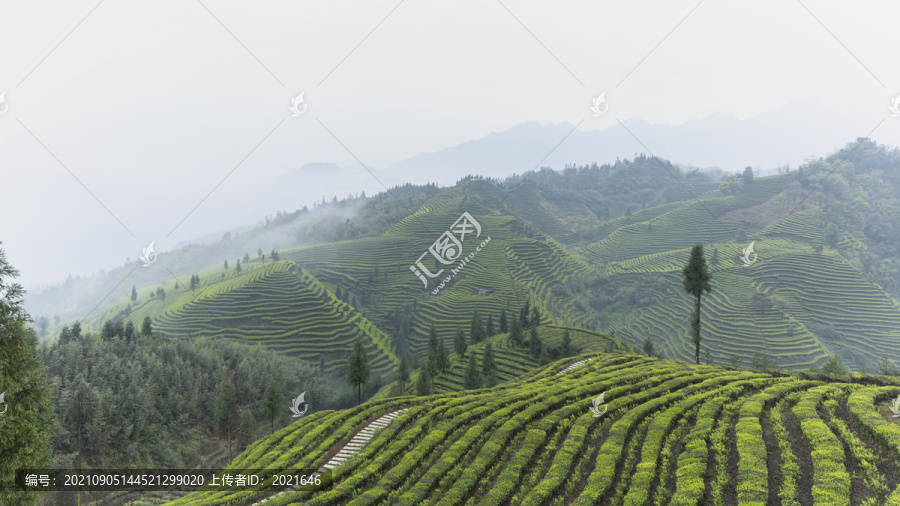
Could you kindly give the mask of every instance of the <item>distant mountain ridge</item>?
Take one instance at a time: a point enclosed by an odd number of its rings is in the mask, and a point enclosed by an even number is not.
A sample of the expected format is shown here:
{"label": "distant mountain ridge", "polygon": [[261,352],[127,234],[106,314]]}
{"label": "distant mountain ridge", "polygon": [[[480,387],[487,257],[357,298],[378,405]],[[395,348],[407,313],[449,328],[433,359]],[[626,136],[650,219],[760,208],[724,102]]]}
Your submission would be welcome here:
{"label": "distant mountain ridge", "polygon": [[877,120],[841,103],[814,97],[795,102],[741,121],[728,113],[719,113],[678,125],[652,124],[637,118],[623,120],[624,128],[617,124],[603,130],[573,132],[574,125],[567,123],[542,125],[533,121],[522,123],[503,131],[434,152],[420,154],[384,167],[383,171],[395,178],[415,183],[431,180],[448,185],[466,174],[478,174],[490,177],[504,177],[512,173],[523,173],[541,166],[549,166],[559,170],[566,164],[608,163],[618,158],[634,157],[635,153],[648,152],[674,162],[702,167],[717,166],[727,171],[737,171],[747,166],[759,167],[765,172],[787,163],[795,167],[808,156],[822,157],[831,153],[835,147],[868,133]]}

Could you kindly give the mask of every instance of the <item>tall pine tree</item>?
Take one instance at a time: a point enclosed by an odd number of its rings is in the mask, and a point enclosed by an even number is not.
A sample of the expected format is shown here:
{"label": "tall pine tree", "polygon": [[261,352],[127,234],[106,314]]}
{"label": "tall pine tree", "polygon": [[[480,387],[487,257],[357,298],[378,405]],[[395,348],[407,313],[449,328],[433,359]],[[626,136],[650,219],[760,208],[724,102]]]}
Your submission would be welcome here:
{"label": "tall pine tree", "polygon": [[497,370],[492,347],[492,343],[488,342],[485,347],[484,356],[482,362],[482,377],[486,387],[494,387],[498,383]]}
{"label": "tall pine tree", "polygon": [[263,413],[270,419],[272,433],[274,433],[274,421],[281,403],[281,389],[279,383],[273,379],[269,383],[264,392],[262,402]]}
{"label": "tall pine tree", "polygon": [[416,387],[416,394],[420,396],[431,395],[432,391],[432,380],[427,362],[421,367],[417,378]]}
{"label": "tall pine tree", "polygon": [[537,326],[531,328],[528,343],[531,354],[536,358],[540,356],[542,349],[542,344],[539,338],[538,333]]}
{"label": "tall pine tree", "polygon": [[358,392],[358,405],[361,404],[361,386],[367,382],[370,375],[370,371],[368,363],[368,359],[363,342],[361,338],[357,338],[350,356],[348,360],[347,377],[348,384],[357,388]]}
{"label": "tall pine tree", "polygon": [[683,281],[683,288],[689,294],[695,297],[695,306],[691,318],[691,338],[695,346],[695,355],[696,363],[700,364],[701,322],[701,297],[704,292],[709,293],[711,289],[710,281],[711,277],[707,267],[707,263],[704,257],[703,246],[697,243],[692,249],[690,259],[683,269],[684,280]]}
{"label": "tall pine tree", "polygon": [[464,389],[476,389],[481,388],[481,375],[478,367],[475,353],[471,353],[468,360],[468,366],[467,366],[464,378]]}
{"label": "tall pine tree", "polygon": [[464,357],[468,347],[463,330],[460,328],[458,328],[456,334],[454,342],[454,349],[457,355],[460,359]]}
{"label": "tall pine tree", "polygon": [[477,310],[475,310],[472,317],[470,325],[470,336],[471,344],[476,344],[480,342],[485,338],[484,333],[485,333],[482,321],[480,316]]}
{"label": "tall pine tree", "polygon": [[519,319],[513,319],[511,327],[509,334],[509,341],[515,346],[521,346],[523,343],[522,328]]}
{"label": "tall pine tree", "polygon": [[233,384],[229,381],[225,381],[222,385],[222,389],[217,398],[215,408],[215,418],[220,434],[225,436],[228,444],[229,460],[232,461],[232,439],[234,431],[238,423],[237,402],[236,390]]}
{"label": "tall pine tree", "polygon": [[405,391],[406,383],[409,379],[409,370],[406,358],[405,356],[401,356],[399,365],[398,366],[397,379],[399,390],[399,395],[404,395]]}

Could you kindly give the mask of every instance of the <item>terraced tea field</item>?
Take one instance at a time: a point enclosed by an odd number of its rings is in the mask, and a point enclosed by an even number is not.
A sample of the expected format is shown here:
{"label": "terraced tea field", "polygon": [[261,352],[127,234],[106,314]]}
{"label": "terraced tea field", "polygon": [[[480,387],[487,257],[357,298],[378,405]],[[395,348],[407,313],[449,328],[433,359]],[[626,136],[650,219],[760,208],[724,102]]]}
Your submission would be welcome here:
{"label": "terraced tea field", "polygon": [[[584,201],[562,202],[549,197],[536,185],[524,184],[508,195],[491,183],[475,180],[442,190],[413,214],[397,222],[380,236],[279,251],[281,258],[303,268],[303,280],[270,273],[268,265],[250,264],[240,277],[215,268],[202,272],[203,285],[199,291],[171,290],[166,299],[150,297],[155,287],[143,287],[129,317],[134,323],[149,315],[162,333],[253,340],[317,363],[323,353],[331,370],[345,356],[354,335],[366,335],[380,373],[395,359],[393,338],[399,334],[397,312],[406,311],[410,324],[409,349],[423,359],[431,326],[450,348],[458,327],[466,327],[474,311],[498,324],[502,310],[510,317],[528,300],[540,309],[545,324],[598,329],[638,346],[649,336],[668,358],[691,360],[695,352],[687,336],[691,302],[682,289],[682,270],[692,245],[702,241],[709,261],[715,249],[719,261],[711,267],[713,289],[702,304],[703,348],[712,363],[727,364],[740,359],[745,366],[756,353],[776,358],[780,368],[804,370],[824,363],[832,353],[851,371],[870,370],[882,356],[893,357],[900,337],[900,305],[832,248],[817,251],[823,240],[821,209],[802,209],[764,230],[746,230],[747,242],[735,243],[741,213],[782,193],[791,178],[784,175],[756,179],[739,194],[727,196],[708,188],[700,200],[672,202],[602,222],[593,213],[585,218],[589,232],[575,234],[569,222],[588,211]],[[465,255],[489,237],[490,241],[441,291],[426,288],[409,268],[465,211],[481,225],[481,235],[462,244]],[[633,288],[653,303],[615,309],[615,313],[597,317],[607,302],[567,296],[569,283],[598,277],[619,292]],[[86,323],[86,330],[96,332],[104,320],[123,316],[124,302]],[[748,268],[737,257],[752,240],[759,260]],[[754,307],[757,291],[773,299],[771,307]],[[340,291],[359,308],[351,308],[329,295]],[[329,351],[328,333],[337,337],[338,349]],[[428,254],[429,269],[443,267]],[[849,246],[857,241],[848,235],[839,243]],[[598,241],[576,247],[588,237]]]}
{"label": "terraced tea field", "polygon": [[[781,368],[806,369],[834,354],[851,370],[869,369],[882,356],[892,356],[900,339],[900,306],[879,287],[868,280],[832,249],[816,254],[810,244],[822,231],[809,223],[817,219],[815,214],[805,210],[802,217],[784,222],[768,234],[753,237],[758,261],[747,268],[737,258],[746,244],[725,243],[705,245],[708,260],[714,247],[718,250],[719,264],[711,266],[712,290],[705,298],[702,311],[704,344],[709,350],[713,363],[726,364],[735,356],[746,365],[755,352],[776,357]],[[687,249],[645,254],[605,269],[610,281],[617,287],[640,286],[656,303],[632,312],[627,320],[615,322],[607,330],[637,345],[647,336],[651,336],[669,357],[689,361],[694,352],[686,336],[691,302],[681,287],[681,270],[690,255]],[[774,301],[768,308],[754,306],[753,297],[758,291],[766,294]],[[641,282],[649,275],[657,281],[649,286]],[[821,329],[827,325],[836,333],[824,334]],[[631,248],[639,248],[640,241],[633,241]],[[784,302],[784,310],[774,302],[779,300]]]}
{"label": "terraced tea field", "polygon": [[[227,491],[194,493],[170,503],[174,505],[209,505],[254,502],[270,497],[266,505],[389,504],[406,505],[429,504],[544,504],[715,505],[814,504],[821,505],[900,504],[900,426],[889,415],[888,400],[900,394],[900,384],[876,384],[875,378],[859,376],[851,383],[684,364],[631,355],[594,353],[553,363],[531,376],[490,389],[374,400],[349,410],[317,412],[252,445],[232,462],[230,468],[320,468],[374,419],[406,409],[368,439],[364,447],[332,468],[333,483],[317,491]],[[606,410],[598,418],[589,410],[595,397],[604,392]],[[587,358],[593,358],[561,374],[556,373]]]}
{"label": "terraced tea field", "polygon": [[[456,392],[464,389],[464,376],[470,354],[475,354],[477,364],[482,364],[485,346],[490,342],[494,351],[494,360],[497,365],[496,372],[500,383],[518,379],[531,374],[540,365],[526,349],[514,346],[509,340],[508,333],[489,338],[469,348],[465,356],[461,360],[455,352],[450,355],[451,367],[436,376],[434,382],[434,393]],[[552,326],[540,326],[539,336],[543,345],[560,349],[564,332],[569,330],[572,346],[577,350],[600,352],[606,351],[637,352],[634,347],[618,339],[596,332]],[[415,384],[414,377],[410,383]]]}
{"label": "terraced tea field", "polygon": [[[500,383],[517,380],[530,375],[539,367],[539,363],[527,349],[510,343],[509,334],[498,334],[468,347],[465,357],[460,358],[457,353],[450,353],[450,366],[433,379],[433,393],[446,393],[464,390],[464,379],[469,357],[474,354],[477,363],[482,364],[486,347],[489,342],[494,351],[497,379]],[[637,353],[637,348],[619,339],[597,332],[581,329],[544,325],[539,327],[539,337],[543,346],[558,349],[562,347],[564,332],[569,331],[570,341],[572,348],[584,352],[612,352]],[[394,381],[382,388],[373,398],[382,399],[394,395],[399,389]],[[419,373],[414,371],[406,387],[407,391],[415,386]],[[452,343],[448,343],[448,351],[452,350]]]}
{"label": "terraced tea field", "polygon": [[291,261],[281,261],[247,268],[245,273],[192,291],[186,290],[174,293],[165,300],[157,298],[137,306],[130,318],[139,322],[144,315],[152,316],[155,332],[163,336],[188,336],[203,339],[232,339],[264,346],[318,364],[324,355],[328,370],[344,365],[356,338],[362,338],[366,345],[371,369],[377,373],[385,373],[393,369],[397,359],[394,353],[392,340],[351,306],[335,298],[329,290],[307,271],[299,268]]}

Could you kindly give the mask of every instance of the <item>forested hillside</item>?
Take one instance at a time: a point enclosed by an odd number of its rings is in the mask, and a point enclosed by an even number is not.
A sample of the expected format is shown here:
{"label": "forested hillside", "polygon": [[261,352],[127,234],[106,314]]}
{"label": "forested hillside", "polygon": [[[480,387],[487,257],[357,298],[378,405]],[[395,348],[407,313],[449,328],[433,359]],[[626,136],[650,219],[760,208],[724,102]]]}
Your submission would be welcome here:
{"label": "forested hillside", "polygon": [[[717,181],[699,171],[684,172],[667,161],[642,155],[608,165],[570,166],[560,172],[546,169],[500,181],[469,177],[450,188],[404,186],[388,204],[383,195],[353,204],[368,208],[355,219],[368,223],[364,237],[299,248],[286,248],[237,259],[192,275],[137,289],[130,302],[120,302],[86,324],[98,331],[101,322],[150,317],[163,334],[237,339],[257,342],[321,366],[339,377],[354,337],[363,336],[377,374],[386,375],[401,357],[424,359],[431,327],[448,347],[477,310],[485,321],[516,311],[527,301],[540,309],[545,323],[588,328],[615,334],[639,347],[648,339],[668,358],[690,359],[693,350],[686,336],[689,301],[680,285],[681,269],[693,244],[703,243],[709,256],[713,290],[702,314],[707,326],[702,350],[709,363],[730,364],[769,361],[789,370],[821,367],[833,355],[849,369],[873,371],[882,359],[896,360],[900,307],[896,301],[898,251],[892,226],[900,217],[900,199],[889,175],[900,171],[897,151],[863,140],[828,157],[771,177],[757,178],[749,171]],[[425,287],[409,268],[462,213],[469,213],[481,227],[480,241],[490,240],[453,280],[428,279]],[[746,268],[738,256],[752,242],[759,261]],[[404,208],[412,213],[385,227],[385,216],[401,216]],[[299,217],[285,216],[269,227],[284,226]],[[436,271],[441,266],[433,258],[426,267]],[[340,337],[326,345],[322,335]]]}
{"label": "forested hillside", "polygon": [[271,505],[381,504],[597,504],[900,504],[900,480],[895,463],[900,457],[900,427],[890,421],[887,400],[900,394],[900,382],[863,376],[836,382],[833,378],[780,375],[684,364],[638,356],[614,353],[563,359],[528,378],[490,388],[417,397],[405,396],[374,401],[354,409],[324,413],[305,419],[253,445],[231,463],[234,469],[273,466],[320,467],[374,418],[388,413],[394,420],[378,430],[363,448],[335,466],[328,466],[334,483],[314,491],[213,492],[195,493],[172,503],[209,505],[262,500]]}
{"label": "forested hillside", "polygon": [[294,397],[305,391],[310,413],[332,406],[334,393],[318,370],[299,360],[257,347],[230,342],[199,343],[194,341],[139,333],[105,339],[93,334],[83,333],[77,328],[73,331],[67,329],[63,341],[39,348],[40,358],[55,387],[53,394],[59,426],[54,439],[58,462],[65,467],[104,468],[186,468],[228,460],[229,451],[236,454],[259,436],[284,425],[290,418],[283,408]]}

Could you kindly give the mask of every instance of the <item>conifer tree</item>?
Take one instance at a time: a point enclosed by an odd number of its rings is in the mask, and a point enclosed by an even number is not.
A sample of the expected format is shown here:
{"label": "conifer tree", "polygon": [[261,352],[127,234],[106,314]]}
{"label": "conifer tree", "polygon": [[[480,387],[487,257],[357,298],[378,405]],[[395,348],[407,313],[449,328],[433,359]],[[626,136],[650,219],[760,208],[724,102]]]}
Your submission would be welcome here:
{"label": "conifer tree", "polygon": [[506,310],[502,308],[501,312],[499,324],[499,332],[502,334],[509,332],[507,319]]}
{"label": "conifer tree", "polygon": [[484,336],[485,332],[482,320],[477,310],[475,310],[470,324],[470,336],[471,344],[476,344],[484,339],[485,335]]}
{"label": "conifer tree", "polygon": [[526,300],[525,305],[520,309],[519,320],[520,325],[522,329],[527,329],[529,325],[530,307],[530,298]]}
{"label": "conifer tree", "polygon": [[430,380],[432,391],[434,388],[434,380],[438,373],[438,369],[439,369],[436,358],[432,356],[425,361],[424,368],[427,372]]}
{"label": "conifer tree", "polygon": [[691,337],[695,347],[695,359],[697,364],[700,364],[701,322],[701,297],[704,292],[709,293],[711,289],[710,281],[712,276],[709,274],[701,243],[692,248],[690,259],[683,269],[684,280],[683,281],[683,287],[686,292],[696,298],[691,320],[692,330]]}
{"label": "conifer tree", "polygon": [[352,353],[348,360],[347,377],[347,383],[357,388],[358,392],[358,405],[361,404],[361,386],[368,381],[370,374],[370,370],[368,364],[368,360],[364,345],[361,338],[357,338]]}
{"label": "conifer tree", "polygon": [[494,387],[498,382],[496,364],[492,347],[492,343],[488,342],[485,347],[484,356],[482,362],[482,377],[486,387]]}
{"label": "conifer tree", "polygon": [[113,324],[110,320],[106,320],[103,325],[101,329],[101,339],[104,341],[111,341],[115,335],[115,328]]}
{"label": "conifer tree", "polygon": [[126,341],[130,344],[135,334],[135,327],[133,323],[129,320],[125,326],[124,332]]}
{"label": "conifer tree", "polygon": [[443,340],[442,339],[438,341],[437,356],[437,363],[441,372],[445,371],[450,364],[449,357],[449,353]]}
{"label": "conifer tree", "polygon": [[529,341],[529,349],[532,355],[536,358],[540,356],[542,349],[542,344],[539,338],[538,333],[537,326],[531,328],[530,332]]}
{"label": "conifer tree", "polygon": [[519,319],[513,319],[511,329],[509,335],[509,340],[512,344],[516,346],[520,346],[523,344],[523,340],[521,324]]}
{"label": "conifer tree", "polygon": [[431,395],[432,391],[432,378],[430,377],[429,368],[426,364],[421,367],[419,372],[416,384],[416,395],[422,396]]}
{"label": "conifer tree", "polygon": [[90,422],[93,420],[98,400],[95,392],[88,384],[86,379],[83,373],[78,373],[74,381],[76,386],[71,389],[71,394],[63,399],[62,412],[63,416],[73,424],[76,435],[76,446],[79,457],[77,463],[77,468],[81,470],[82,458],[82,437],[85,432],[85,425],[90,426]]}
{"label": "conifer tree", "polygon": [[58,339],[58,344],[63,345],[71,341],[71,334],[70,330],[68,326],[63,326],[60,332]]}
{"label": "conifer tree", "polygon": [[481,375],[479,371],[475,353],[471,353],[469,357],[467,367],[464,378],[464,389],[476,389],[481,388]]}
{"label": "conifer tree", "polygon": [[137,299],[137,295],[136,286],[133,286],[131,295],[131,299],[132,301],[136,301]]}
{"label": "conifer tree", "polygon": [[145,316],[142,322],[141,329],[141,333],[146,336],[152,335],[152,325],[151,320],[149,316]]}
{"label": "conifer tree", "polygon": [[240,410],[239,424],[237,433],[237,441],[239,450],[245,449],[253,440],[253,433],[256,422],[252,412],[248,407]]}
{"label": "conifer tree", "polygon": [[237,411],[237,397],[234,385],[229,381],[225,381],[223,384],[216,401],[215,414],[216,425],[220,431],[220,435],[224,435],[227,441],[229,454],[229,461],[232,460],[232,446],[231,444],[233,431],[238,422]]}
{"label": "conifer tree", "polygon": [[487,321],[485,329],[485,337],[490,337],[494,335],[496,335],[496,333],[493,320],[491,315],[489,315]]}
{"label": "conifer tree", "polygon": [[[0,367],[0,392],[4,392],[4,403],[0,405],[0,410],[5,410],[0,447],[0,483],[13,484],[16,470],[26,468],[36,469],[53,467],[52,440],[56,419],[49,381],[36,353],[37,339],[30,327],[31,318],[25,311],[23,305],[24,289],[12,280],[18,276],[18,271],[7,262],[4,249],[0,248],[0,352],[7,367]],[[0,486],[0,504],[34,504],[39,497],[37,493],[20,491],[11,486]]]}
{"label": "conifer tree", "polygon": [[574,353],[572,347],[570,334],[567,329],[564,333],[562,340],[562,346],[560,352],[562,358],[568,357]]}
{"label": "conifer tree", "polygon": [[406,383],[409,379],[409,370],[407,362],[405,355],[401,355],[400,362],[398,368],[397,379],[401,396],[405,393],[405,389]]}
{"label": "conifer tree", "polygon": [[440,362],[438,348],[438,343],[435,326],[432,324],[429,330],[429,339],[427,355],[426,356],[426,360],[432,362],[434,368],[432,372],[434,375],[440,367]]}
{"label": "conifer tree", "polygon": [[461,328],[458,328],[454,342],[454,347],[456,353],[460,359],[464,357],[468,347],[465,337],[464,333]]}
{"label": "conifer tree", "polygon": [[397,346],[397,351],[400,356],[407,356],[409,353],[409,321],[407,316],[403,314],[400,322]]}
{"label": "conifer tree", "polygon": [[541,316],[539,308],[536,305],[532,307],[531,314],[529,321],[530,326],[540,326]]}
{"label": "conifer tree", "polygon": [[272,433],[275,433],[274,424],[274,420],[280,406],[282,394],[280,384],[273,379],[267,386],[264,392],[262,402],[263,413],[270,418],[271,428]]}

